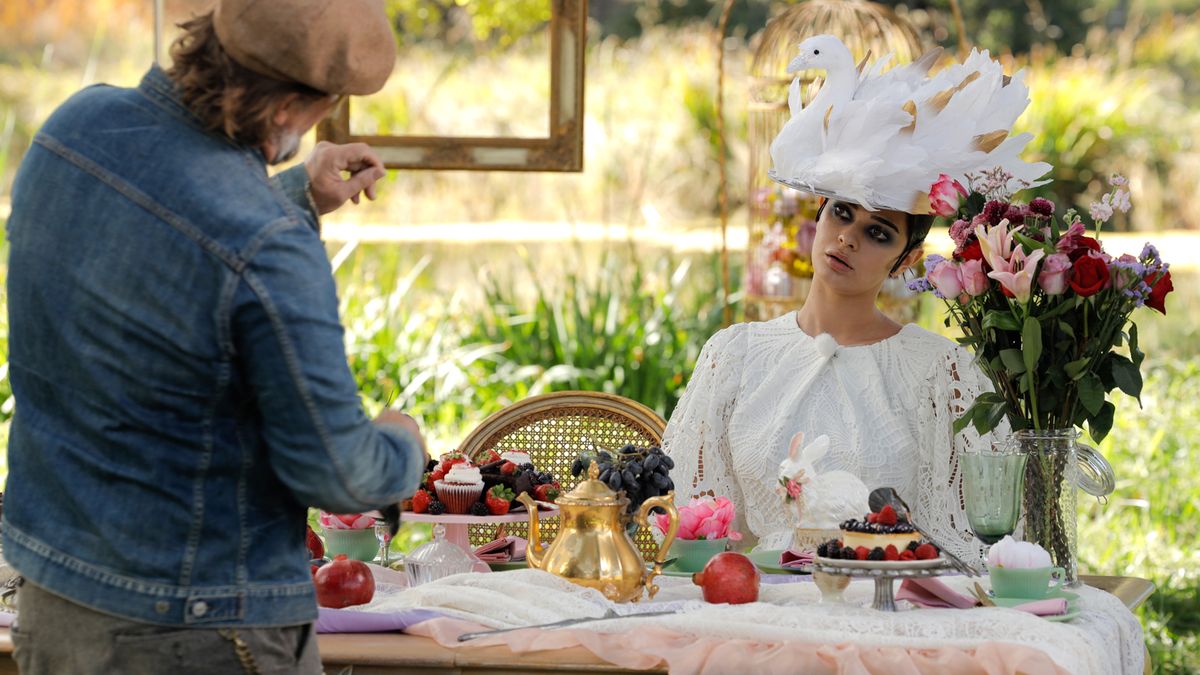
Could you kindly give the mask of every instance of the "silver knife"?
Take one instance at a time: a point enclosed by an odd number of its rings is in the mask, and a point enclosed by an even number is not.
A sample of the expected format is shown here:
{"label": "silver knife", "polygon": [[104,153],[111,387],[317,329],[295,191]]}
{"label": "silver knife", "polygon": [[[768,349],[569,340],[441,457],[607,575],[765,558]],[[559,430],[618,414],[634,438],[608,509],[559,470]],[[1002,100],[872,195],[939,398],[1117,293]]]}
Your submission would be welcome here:
{"label": "silver knife", "polygon": [[543,629],[553,629],[597,621],[601,621],[619,618],[633,618],[674,614],[679,613],[679,610],[667,610],[646,612],[624,615],[619,614],[609,608],[603,616],[569,619],[545,624],[507,628],[494,630],[464,633],[458,637],[458,642],[463,642],[478,638],[520,630],[532,628]]}

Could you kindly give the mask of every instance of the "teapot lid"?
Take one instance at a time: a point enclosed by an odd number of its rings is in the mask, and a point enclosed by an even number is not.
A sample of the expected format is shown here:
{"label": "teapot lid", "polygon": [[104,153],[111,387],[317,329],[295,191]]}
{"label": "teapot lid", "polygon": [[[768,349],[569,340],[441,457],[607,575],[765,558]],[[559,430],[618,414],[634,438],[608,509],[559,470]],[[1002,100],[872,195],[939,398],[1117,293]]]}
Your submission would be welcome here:
{"label": "teapot lid", "polygon": [[587,479],[582,481],[566,495],[561,496],[556,500],[556,504],[599,506],[622,506],[628,504],[628,499],[614,491],[609,486],[599,479],[599,468],[594,459],[589,466]]}

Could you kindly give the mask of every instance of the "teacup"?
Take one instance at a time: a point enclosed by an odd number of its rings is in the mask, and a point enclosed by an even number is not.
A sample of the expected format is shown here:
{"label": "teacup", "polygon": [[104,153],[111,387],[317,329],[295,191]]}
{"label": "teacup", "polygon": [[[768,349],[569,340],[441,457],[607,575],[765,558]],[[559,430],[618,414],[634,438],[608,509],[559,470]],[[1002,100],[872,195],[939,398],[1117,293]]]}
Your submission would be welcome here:
{"label": "teacup", "polygon": [[[1066,575],[1064,569],[1060,567],[1016,568],[995,567],[989,570],[992,589],[997,597],[1038,599],[1047,596],[1052,590],[1060,588],[1066,582]],[[1053,577],[1055,583],[1051,583]]]}

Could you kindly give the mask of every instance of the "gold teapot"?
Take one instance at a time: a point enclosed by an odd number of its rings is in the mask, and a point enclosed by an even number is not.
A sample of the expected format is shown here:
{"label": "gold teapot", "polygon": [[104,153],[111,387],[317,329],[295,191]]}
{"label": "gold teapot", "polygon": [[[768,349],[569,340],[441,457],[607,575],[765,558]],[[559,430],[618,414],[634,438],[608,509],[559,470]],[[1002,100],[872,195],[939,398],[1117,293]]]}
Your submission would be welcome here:
{"label": "gold teapot", "polygon": [[526,557],[529,566],[546,571],[580,585],[595,589],[614,602],[637,601],[645,588],[652,599],[658,589],[652,579],[661,574],[666,555],[675,538],[679,522],[678,512],[673,502],[673,492],[646,500],[640,508],[635,521],[642,527],[648,526],[647,519],[650,509],[657,506],[666,510],[669,517],[668,531],[656,554],[653,569],[648,571],[642,556],[626,531],[621,517],[629,503],[628,498],[615,492],[598,479],[599,469],[593,461],[588,471],[588,477],[567,494],[558,498],[560,530],[549,547],[542,546],[539,534],[539,519],[535,502],[525,492],[516,498],[525,505],[530,515]]}

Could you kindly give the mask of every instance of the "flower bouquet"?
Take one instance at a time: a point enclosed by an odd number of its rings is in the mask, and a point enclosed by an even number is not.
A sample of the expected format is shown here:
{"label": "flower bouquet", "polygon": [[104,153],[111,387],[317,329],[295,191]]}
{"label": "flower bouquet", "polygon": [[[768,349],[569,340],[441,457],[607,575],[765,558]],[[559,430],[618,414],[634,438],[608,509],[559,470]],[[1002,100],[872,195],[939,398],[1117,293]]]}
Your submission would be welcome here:
{"label": "flower bouquet", "polygon": [[[711,557],[725,550],[728,541],[739,541],[743,536],[732,527],[736,515],[733,503],[726,496],[713,499],[692,498],[686,506],[678,508],[679,524],[670,555],[676,559],[674,566],[677,570],[688,572],[699,572]],[[669,517],[665,514],[655,514],[654,525],[664,535],[669,528]]]}
{"label": "flower bouquet", "polygon": [[1139,255],[1110,256],[1099,242],[1099,228],[1117,211],[1131,208],[1125,179],[1114,175],[1109,192],[1089,209],[1096,233],[1089,237],[1081,216],[1072,209],[1058,217],[1054,203],[1038,197],[1026,204],[1010,201],[1012,177],[997,170],[968,178],[968,189],[942,175],[929,192],[935,213],[954,220],[949,232],[956,246],[952,257],[928,256],[925,276],[909,284],[916,291],[930,290],[946,302],[950,316],[964,334],[960,341],[975,351],[977,364],[991,381],[994,391],[981,394],[955,423],[956,434],[971,423],[980,434],[993,430],[1006,417],[1018,440],[1030,452],[1025,485],[1026,538],[1043,546],[1074,580],[1074,541],[1075,429],[1086,426],[1093,440],[1102,440],[1112,427],[1114,408],[1108,394],[1117,388],[1140,401],[1143,353],[1139,350],[1137,327],[1129,317],[1142,304],[1166,314],[1165,297],[1173,289],[1169,269],[1153,245],[1147,243]]}

